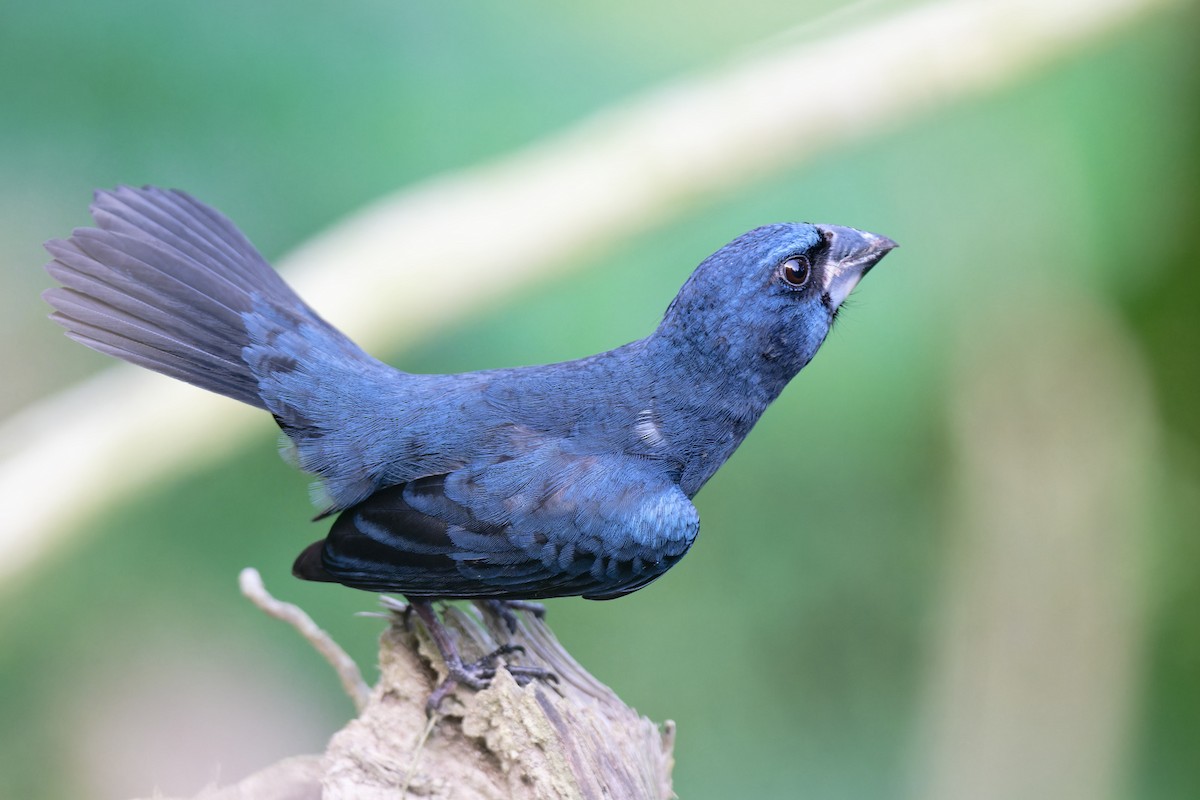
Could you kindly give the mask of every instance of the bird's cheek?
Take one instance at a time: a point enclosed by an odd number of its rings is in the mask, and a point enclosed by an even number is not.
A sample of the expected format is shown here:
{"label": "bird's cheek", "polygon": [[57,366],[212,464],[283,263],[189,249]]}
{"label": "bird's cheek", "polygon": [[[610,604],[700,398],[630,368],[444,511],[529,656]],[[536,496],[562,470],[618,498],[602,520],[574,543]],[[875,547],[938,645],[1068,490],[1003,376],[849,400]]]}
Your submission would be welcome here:
{"label": "bird's cheek", "polygon": [[830,328],[832,316],[822,308],[817,314],[808,315],[801,324],[788,332],[787,351],[793,369],[797,371],[808,363],[813,357],[823,342]]}

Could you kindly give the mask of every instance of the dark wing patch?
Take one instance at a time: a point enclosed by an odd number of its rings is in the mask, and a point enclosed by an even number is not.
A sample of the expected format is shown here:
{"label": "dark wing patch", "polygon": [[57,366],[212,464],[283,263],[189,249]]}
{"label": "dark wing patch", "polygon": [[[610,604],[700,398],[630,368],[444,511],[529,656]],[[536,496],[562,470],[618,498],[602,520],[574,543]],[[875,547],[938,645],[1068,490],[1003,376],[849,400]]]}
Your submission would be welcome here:
{"label": "dark wing patch", "polygon": [[653,581],[683,556],[698,532],[698,515],[680,489],[639,460],[623,456],[578,456],[551,444],[525,456],[420,479],[382,490],[339,515],[326,540],[320,561],[325,574],[346,585],[374,591],[393,591],[416,597],[529,599],[577,595],[601,600],[629,593]]}

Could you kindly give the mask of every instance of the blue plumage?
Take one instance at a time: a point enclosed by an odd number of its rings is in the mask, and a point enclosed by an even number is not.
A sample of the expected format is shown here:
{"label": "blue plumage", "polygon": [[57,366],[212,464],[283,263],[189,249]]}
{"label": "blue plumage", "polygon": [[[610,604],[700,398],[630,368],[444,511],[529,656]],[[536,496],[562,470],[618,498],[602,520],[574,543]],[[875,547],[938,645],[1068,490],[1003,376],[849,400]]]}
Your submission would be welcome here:
{"label": "blue plumage", "polygon": [[599,599],[628,594],[655,579],[682,557],[696,537],[700,522],[690,499],[733,452],[769,404],[819,349],[839,305],[860,277],[895,245],[884,237],[831,225],[781,224],[756,229],[734,240],[699,264],[651,336],[604,353],[561,364],[450,375],[414,375],[395,370],[364,353],[298,298],[226,218],[181,192],[125,188],[99,193],[91,210],[99,228],[76,230],[68,240],[50,242],[50,273],[63,285],[44,294],[68,334],[90,347],[270,411],[288,438],[298,466],[318,477],[323,514],[339,513],[327,538],[305,550],[295,564],[298,576],[373,590],[401,592],[413,598],[458,597],[510,599],[576,595]]}

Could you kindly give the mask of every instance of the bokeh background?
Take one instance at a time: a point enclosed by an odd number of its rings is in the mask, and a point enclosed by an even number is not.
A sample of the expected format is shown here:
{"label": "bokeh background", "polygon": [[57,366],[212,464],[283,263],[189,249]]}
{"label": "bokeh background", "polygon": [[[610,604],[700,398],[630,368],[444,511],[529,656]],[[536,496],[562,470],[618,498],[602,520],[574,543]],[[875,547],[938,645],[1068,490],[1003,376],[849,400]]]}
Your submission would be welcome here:
{"label": "bokeh background", "polygon": [[[1182,2],[1044,65],[1019,80],[909,118],[754,183],[691,202],[667,223],[609,244],[472,318],[435,327],[414,347],[378,354],[410,371],[454,371],[574,358],[645,335],[698,259],[744,229],[779,219],[818,219],[880,231],[903,243],[859,288],[824,349],[698,498],[704,533],[686,561],[649,589],[614,603],[551,602],[550,623],[578,659],[647,716],[678,722],[676,788],[682,798],[1119,797],[1158,799],[1200,796],[1200,340],[1197,229],[1200,141],[1197,8]],[[364,2],[15,2],[0,7],[0,410],[9,415],[112,365],[66,339],[45,319],[42,241],[85,223],[90,190],[119,183],[177,185],[226,211],[272,259],[370,201],[426,177],[501,155],[665,80],[709,69],[837,8],[833,1],[740,3],[536,2],[511,4]],[[234,457],[151,486],[135,501],[120,503],[0,589],[0,797],[29,799],[193,794],[209,782],[231,782],[284,755],[316,751],[353,713],[328,668],[293,631],[250,608],[234,587],[239,568],[256,565],[277,595],[302,605],[369,669],[381,623],[354,614],[376,606],[371,595],[292,580],[292,556],[322,531],[309,523],[304,478],[275,458],[275,432],[266,417]],[[825,27],[866,23],[912,4],[884,1]],[[487,280],[486,252],[463,279]]]}

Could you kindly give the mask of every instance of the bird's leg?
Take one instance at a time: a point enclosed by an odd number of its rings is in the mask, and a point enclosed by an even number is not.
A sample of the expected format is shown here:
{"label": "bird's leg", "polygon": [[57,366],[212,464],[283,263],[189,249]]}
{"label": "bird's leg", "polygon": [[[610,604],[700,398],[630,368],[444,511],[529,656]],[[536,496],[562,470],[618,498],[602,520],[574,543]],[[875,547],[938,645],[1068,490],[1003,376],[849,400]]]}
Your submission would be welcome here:
{"label": "bird's leg", "polygon": [[[465,664],[448,630],[439,619],[430,600],[409,598],[410,605],[424,624],[445,663],[448,675],[444,681],[434,689],[427,701],[427,712],[432,715],[446,696],[460,683],[477,690],[487,687],[496,674],[496,662],[499,657],[516,652],[525,652],[521,645],[505,644],[474,662]],[[511,666],[505,666],[521,686],[536,678],[546,678],[557,680],[557,676],[542,668]]]}
{"label": "bird's leg", "polygon": [[522,610],[532,614],[539,619],[544,619],[546,614],[546,609],[544,604],[532,601],[524,600],[509,600],[503,601],[510,610]]}
{"label": "bird's leg", "polygon": [[525,611],[540,619],[544,619],[546,611],[543,604],[530,601],[516,600],[487,599],[482,601],[488,610],[504,622],[510,634],[516,633],[518,621],[514,611]]}

